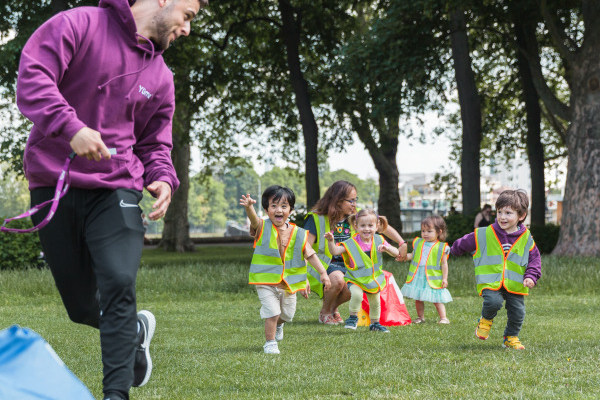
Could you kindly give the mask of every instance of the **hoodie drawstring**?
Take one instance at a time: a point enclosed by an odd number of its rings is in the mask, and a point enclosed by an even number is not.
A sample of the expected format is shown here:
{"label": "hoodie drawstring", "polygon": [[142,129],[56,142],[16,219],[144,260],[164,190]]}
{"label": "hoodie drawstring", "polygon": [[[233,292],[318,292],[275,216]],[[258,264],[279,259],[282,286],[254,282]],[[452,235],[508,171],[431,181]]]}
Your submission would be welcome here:
{"label": "hoodie drawstring", "polygon": [[[150,44],[151,48],[151,54],[150,61],[146,64],[146,58],[147,54],[145,51],[142,63],[142,67],[138,70],[118,75],[111,78],[104,83],[98,86],[98,90],[102,90],[106,86],[115,80],[121,78],[131,75],[138,74],[144,71],[152,62],[155,56],[155,50],[154,45],[152,41],[136,32],[136,36],[146,41]],[[126,99],[128,99],[135,88],[135,83],[126,96]]]}

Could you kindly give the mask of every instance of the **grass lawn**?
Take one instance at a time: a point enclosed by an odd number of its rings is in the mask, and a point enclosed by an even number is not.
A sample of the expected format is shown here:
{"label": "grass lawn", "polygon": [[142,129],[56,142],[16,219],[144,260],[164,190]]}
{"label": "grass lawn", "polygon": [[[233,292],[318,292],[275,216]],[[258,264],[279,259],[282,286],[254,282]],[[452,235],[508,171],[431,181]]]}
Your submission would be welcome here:
{"label": "grass lawn", "polygon": [[[252,249],[248,246],[203,246],[195,254],[169,255],[157,250],[146,250],[138,277],[138,306],[155,312],[158,328],[151,348],[154,367],[152,378],[145,387],[131,389],[131,399],[368,399],[469,399],[482,397],[496,399],[600,399],[600,335],[596,315],[600,307],[600,260],[543,257],[543,278],[526,301],[527,316],[520,336],[526,351],[505,350],[500,345],[507,314],[503,309],[495,320],[489,340],[481,341],[474,337],[475,325],[481,309],[481,300],[475,293],[472,263],[468,258],[450,259],[450,290],[455,300],[447,305],[451,325],[436,325],[437,316],[433,305],[426,304],[426,324],[391,328],[391,334],[370,333],[365,327],[352,331],[316,323],[321,301],[314,294],[307,301],[299,296],[297,313],[293,322],[286,325],[280,356],[262,354],[264,340],[263,325],[258,313],[260,304],[254,290],[247,283],[247,272]],[[69,322],[48,270],[0,271],[0,329],[16,323],[34,329],[48,341],[73,372],[89,387],[95,397],[101,398],[102,369],[98,333],[94,329]],[[409,265],[388,260],[384,267],[393,273],[401,286]],[[406,298],[408,311],[415,316],[414,302]],[[348,315],[347,304],[340,308],[344,317]]]}

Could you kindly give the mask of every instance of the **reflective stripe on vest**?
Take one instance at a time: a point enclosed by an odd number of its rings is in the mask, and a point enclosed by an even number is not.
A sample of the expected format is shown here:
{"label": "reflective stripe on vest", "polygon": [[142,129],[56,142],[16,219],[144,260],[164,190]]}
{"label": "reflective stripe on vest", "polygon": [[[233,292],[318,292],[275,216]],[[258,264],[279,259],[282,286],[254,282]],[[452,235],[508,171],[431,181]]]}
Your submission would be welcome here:
{"label": "reflective stripe on vest", "polygon": [[[360,247],[356,240],[356,236],[341,243],[347,251],[342,254],[347,268],[345,280],[357,285],[364,291],[371,293],[376,293],[384,289],[386,284],[384,275],[382,271],[382,253],[377,251],[377,247],[383,243],[383,239],[380,235],[376,234],[373,239],[370,255],[367,255]],[[351,266],[350,260],[354,264],[354,268],[349,267]]]}
{"label": "reflective stripe on vest", "polygon": [[[447,246],[447,243],[436,241],[431,247],[426,257],[425,268],[425,276],[430,287],[434,289],[441,289],[443,276],[441,266],[442,258],[444,255],[444,251]],[[419,267],[423,256],[423,249],[426,241],[422,238],[416,237],[413,243],[413,257],[411,261],[409,271],[407,276],[406,283],[410,283],[414,278]]]}
{"label": "reflective stripe on vest", "polygon": [[[323,237],[326,232],[330,231],[330,225],[327,216],[319,215],[309,212],[308,217],[313,218],[316,229],[316,236],[315,241],[312,246],[326,270],[331,261],[332,256],[327,246],[326,241]],[[323,286],[320,279],[320,275],[311,265],[307,266],[308,276],[308,281],[311,287],[311,291],[319,295],[321,299],[323,296]]]}
{"label": "reflective stripe on vest", "polygon": [[284,255],[285,265],[282,260],[277,241],[278,235],[278,231],[269,219],[264,220],[262,232],[255,243],[255,249],[250,266],[249,281],[250,284],[262,284],[273,285],[281,282],[285,282],[292,293],[305,288],[306,284],[306,262],[303,256],[303,250],[307,240],[307,231],[304,230],[291,223],[293,230],[284,251]]}
{"label": "reflective stripe on vest", "polygon": [[[314,219],[316,230],[316,236],[315,241],[312,246],[326,271],[331,262],[332,256],[327,245],[327,241],[323,238],[325,233],[331,231],[331,229],[328,216],[324,215],[320,215],[313,213],[309,213],[308,216]],[[310,264],[308,267],[308,279],[312,292],[317,293],[321,299],[323,296],[323,286],[320,279],[320,275]],[[352,236],[355,232],[352,226],[349,227]]]}
{"label": "reflective stripe on vest", "polygon": [[477,290],[480,296],[484,289],[499,290],[502,286],[509,292],[517,294],[527,295],[529,290],[523,284],[524,275],[529,259],[529,250],[534,246],[534,241],[529,230],[527,228],[516,241],[505,255],[501,244],[492,225],[484,228],[475,229],[476,251],[473,255],[473,259],[475,267],[475,273],[477,286]]}
{"label": "reflective stripe on vest", "polygon": [[325,233],[331,231],[329,220],[326,216],[312,213],[308,215],[310,215],[313,217],[316,228],[317,233],[315,241],[313,248],[324,265],[328,265],[331,261],[332,257],[326,242],[323,237]]}

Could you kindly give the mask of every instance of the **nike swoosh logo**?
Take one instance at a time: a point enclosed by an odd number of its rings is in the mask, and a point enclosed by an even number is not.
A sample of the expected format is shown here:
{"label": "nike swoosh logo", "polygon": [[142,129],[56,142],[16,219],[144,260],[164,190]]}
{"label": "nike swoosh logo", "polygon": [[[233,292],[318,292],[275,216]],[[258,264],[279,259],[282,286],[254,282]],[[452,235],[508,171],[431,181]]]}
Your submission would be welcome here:
{"label": "nike swoosh logo", "polygon": [[129,207],[138,207],[138,205],[137,204],[133,204],[125,203],[122,199],[119,204],[119,206],[124,208]]}

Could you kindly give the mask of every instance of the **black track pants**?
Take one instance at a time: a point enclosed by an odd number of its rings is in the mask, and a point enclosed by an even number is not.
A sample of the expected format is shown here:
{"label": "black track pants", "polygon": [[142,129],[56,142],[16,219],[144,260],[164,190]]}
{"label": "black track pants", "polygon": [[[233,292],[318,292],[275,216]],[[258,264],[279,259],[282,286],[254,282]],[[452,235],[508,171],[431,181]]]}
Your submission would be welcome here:
{"label": "black track pants", "polygon": [[[41,244],[63,302],[71,320],[100,329],[100,337],[104,375],[103,385],[104,393],[117,392],[126,398],[133,381],[133,368],[137,331],[136,300],[135,286],[137,272],[140,263],[144,232],[140,209],[138,204],[143,196],[139,191],[124,189],[113,190],[101,189],[92,190],[72,188],[61,200],[55,216],[39,233]],[[55,188],[38,188],[31,191],[31,206],[39,204],[53,196]],[[32,217],[34,224],[38,224],[48,211],[47,207]]]}

